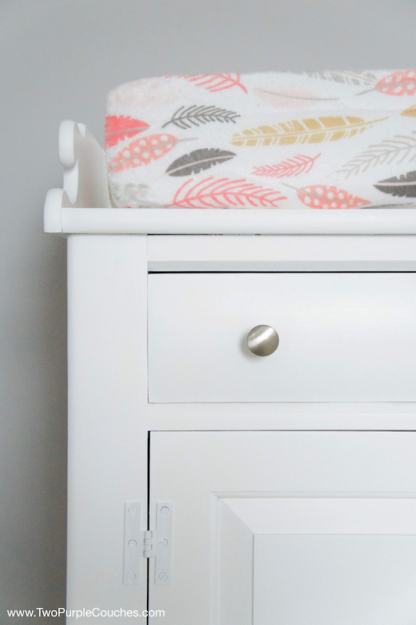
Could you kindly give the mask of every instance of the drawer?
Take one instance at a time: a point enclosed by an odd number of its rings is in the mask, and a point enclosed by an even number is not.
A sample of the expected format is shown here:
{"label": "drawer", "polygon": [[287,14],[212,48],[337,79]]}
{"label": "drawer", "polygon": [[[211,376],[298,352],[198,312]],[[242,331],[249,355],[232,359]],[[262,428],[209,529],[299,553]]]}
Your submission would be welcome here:
{"label": "drawer", "polygon": [[[198,402],[416,402],[416,273],[184,273],[184,274],[149,274],[149,401],[163,403]],[[252,328],[262,324],[275,328],[280,338],[278,349],[266,358],[255,355],[247,348],[247,337]]]}

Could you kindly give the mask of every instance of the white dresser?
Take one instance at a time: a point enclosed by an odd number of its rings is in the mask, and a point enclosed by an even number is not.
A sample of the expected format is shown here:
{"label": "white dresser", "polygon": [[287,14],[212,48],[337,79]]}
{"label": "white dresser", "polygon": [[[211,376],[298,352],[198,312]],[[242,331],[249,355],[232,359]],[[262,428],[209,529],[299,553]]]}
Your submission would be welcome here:
{"label": "white dresser", "polygon": [[[414,625],[416,618],[416,214],[410,209],[332,211],[137,209],[106,209],[105,173],[101,150],[82,125],[65,122],[61,130],[60,154],[65,170],[65,190],[50,191],[45,206],[45,229],[68,237],[69,347],[68,610],[125,610],[121,617],[102,618],[102,623],[132,623],[127,611],[151,612],[150,622],[183,625]],[[91,623],[86,614],[77,623]]]}

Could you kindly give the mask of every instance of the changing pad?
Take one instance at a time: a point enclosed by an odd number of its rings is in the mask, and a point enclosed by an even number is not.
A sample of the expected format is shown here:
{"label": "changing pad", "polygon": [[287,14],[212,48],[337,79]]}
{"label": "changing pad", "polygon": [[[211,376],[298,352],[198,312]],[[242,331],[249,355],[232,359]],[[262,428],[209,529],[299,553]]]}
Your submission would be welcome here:
{"label": "changing pad", "polygon": [[246,208],[300,208],[335,209],[413,206],[416,198],[416,70],[331,71],[318,72],[184,75],[145,79],[123,84],[108,94],[105,133],[105,148],[111,199],[115,207]]}

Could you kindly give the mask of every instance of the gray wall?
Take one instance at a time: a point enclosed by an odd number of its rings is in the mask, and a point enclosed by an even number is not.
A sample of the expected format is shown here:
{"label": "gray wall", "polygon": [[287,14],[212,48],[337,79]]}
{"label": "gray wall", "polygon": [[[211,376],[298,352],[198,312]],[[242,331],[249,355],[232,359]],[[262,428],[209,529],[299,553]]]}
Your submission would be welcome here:
{"label": "gray wall", "polygon": [[[48,188],[62,185],[57,153],[57,133],[60,120],[70,118],[86,123],[101,142],[106,91],[123,82],[153,75],[222,71],[385,68],[415,67],[416,0],[0,0],[1,116],[1,251],[0,326],[1,337],[0,422],[0,597],[3,608],[60,607],[65,599],[66,430],[66,313],[65,240],[42,233],[43,198]],[[0,622],[8,622],[3,611]]]}

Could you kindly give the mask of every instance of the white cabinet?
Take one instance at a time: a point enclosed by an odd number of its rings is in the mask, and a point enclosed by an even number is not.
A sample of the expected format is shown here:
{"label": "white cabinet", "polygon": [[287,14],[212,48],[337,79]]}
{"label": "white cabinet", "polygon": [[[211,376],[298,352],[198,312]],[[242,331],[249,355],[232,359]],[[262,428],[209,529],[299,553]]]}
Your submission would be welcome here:
{"label": "white cabinet", "polygon": [[150,608],[166,610],[164,622],[170,625],[273,625],[280,623],[287,625],[413,625],[416,614],[416,433],[344,432],[156,432],[151,435],[150,510],[160,500],[174,501],[172,572],[170,585],[154,585],[151,568],[150,585]]}
{"label": "white cabinet", "polygon": [[[61,131],[61,158],[65,169],[64,190],[50,190],[45,205],[45,229],[68,237],[68,529],[67,608],[77,612],[76,625],[91,625],[91,618],[81,610],[126,611],[97,621],[129,625],[134,610],[143,624],[147,608],[166,611],[150,620],[168,625],[416,625],[416,211],[412,209],[379,209],[336,211],[137,209],[128,210],[104,208],[108,187],[102,150],[83,126],[65,121]],[[274,327],[281,340],[275,353],[258,358],[247,350],[247,333],[260,323]],[[171,504],[174,513],[160,521],[156,515]]]}
{"label": "white cabinet", "polygon": [[[408,625],[416,623],[416,352],[416,272],[388,272],[384,263],[382,272],[281,272],[280,259],[271,259],[268,272],[249,271],[264,254],[261,237],[233,240],[233,272],[222,256],[226,239],[210,238],[203,243],[204,263],[221,271],[195,271],[202,259],[191,261],[197,241],[184,237],[148,241],[143,235],[80,235],[69,237],[69,319],[68,608],[144,610],[164,610],[165,625]],[[247,351],[246,339],[251,327],[266,323],[277,329],[281,343],[272,355],[260,358]],[[158,536],[170,536],[170,527],[163,533],[157,515],[166,501],[172,504],[170,571],[165,574],[159,557]],[[125,513],[131,501],[139,504],[141,513],[131,541],[125,533]],[[324,264],[335,243],[322,237],[312,254]],[[353,261],[358,243],[344,241],[344,254]],[[298,239],[285,241],[287,257],[297,255]],[[181,252],[183,273],[176,272],[178,260],[169,261],[173,247]],[[410,268],[416,269],[412,241],[407,243]],[[374,252],[375,264],[383,255],[384,238]],[[278,237],[268,240],[268,250],[283,243]],[[149,271],[163,263],[164,274]],[[78,625],[87,625],[91,619],[80,616]],[[128,616],[113,622],[131,623]],[[249,249],[251,261],[243,260]]]}

